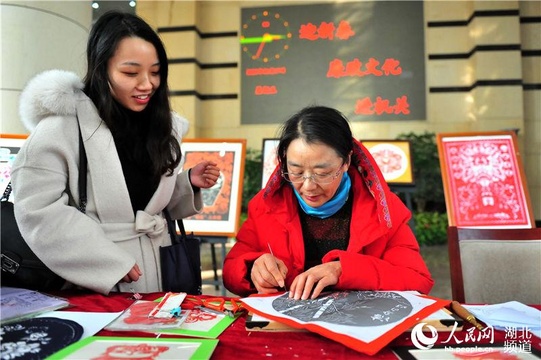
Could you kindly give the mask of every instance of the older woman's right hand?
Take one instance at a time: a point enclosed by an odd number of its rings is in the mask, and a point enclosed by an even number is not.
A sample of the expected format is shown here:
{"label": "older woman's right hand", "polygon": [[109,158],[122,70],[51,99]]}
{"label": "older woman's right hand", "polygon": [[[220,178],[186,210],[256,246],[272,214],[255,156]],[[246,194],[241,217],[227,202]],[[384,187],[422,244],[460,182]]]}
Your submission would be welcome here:
{"label": "older woman's right hand", "polygon": [[251,272],[251,279],[257,289],[258,293],[263,294],[274,293],[278,292],[278,288],[285,288],[285,280],[288,270],[284,262],[270,254],[264,254],[255,260]]}

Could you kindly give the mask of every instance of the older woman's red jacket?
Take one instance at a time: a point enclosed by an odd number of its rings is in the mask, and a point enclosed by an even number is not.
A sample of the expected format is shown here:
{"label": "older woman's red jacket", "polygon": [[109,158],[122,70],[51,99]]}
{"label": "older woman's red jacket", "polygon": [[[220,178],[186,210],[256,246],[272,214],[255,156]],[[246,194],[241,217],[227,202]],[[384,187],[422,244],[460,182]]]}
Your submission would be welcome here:
{"label": "older woman's red jacket", "polygon": [[[419,247],[414,235],[408,224],[411,213],[399,198],[389,190],[378,167],[367,149],[356,140],[351,164],[348,172],[352,181],[353,204],[348,250],[332,250],[323,257],[322,262],[340,260],[342,267],[342,273],[334,289],[343,290],[393,290],[397,291],[414,290],[428,294],[434,283],[419,251]],[[257,291],[249,280],[251,264],[261,255],[269,252],[269,243],[275,256],[284,261],[288,268],[286,283],[288,288],[297,275],[304,271],[305,252],[297,202],[291,185],[283,180],[277,167],[267,185],[250,202],[248,208],[248,217],[237,234],[236,242],[225,258],[223,272],[224,284],[229,291],[241,296],[246,296]]]}

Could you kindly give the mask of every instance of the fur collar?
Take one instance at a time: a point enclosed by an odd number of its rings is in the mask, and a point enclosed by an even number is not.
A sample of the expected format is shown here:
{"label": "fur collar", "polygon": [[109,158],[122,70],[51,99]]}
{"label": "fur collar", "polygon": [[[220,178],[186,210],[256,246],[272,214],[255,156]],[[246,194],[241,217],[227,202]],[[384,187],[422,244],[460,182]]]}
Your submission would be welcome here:
{"label": "fur collar", "polygon": [[[84,85],[78,76],[72,72],[61,70],[48,70],[37,75],[29,81],[23,90],[20,96],[19,109],[19,114],[22,122],[27,129],[32,132],[41,120],[49,116],[72,116],[76,115],[76,106],[78,97],[82,92]],[[189,129],[190,124],[188,120],[174,112],[171,113],[175,123],[180,123],[182,129],[180,132],[181,136],[185,136]]]}
{"label": "fur collar", "polygon": [[19,112],[21,120],[25,126],[29,131],[33,131],[39,122],[45,117],[57,115],[63,116],[76,114],[76,107],[77,97],[76,93],[82,90],[84,85],[78,76],[72,72],[60,70],[49,70],[39,74],[30,80],[25,87],[20,95]]}

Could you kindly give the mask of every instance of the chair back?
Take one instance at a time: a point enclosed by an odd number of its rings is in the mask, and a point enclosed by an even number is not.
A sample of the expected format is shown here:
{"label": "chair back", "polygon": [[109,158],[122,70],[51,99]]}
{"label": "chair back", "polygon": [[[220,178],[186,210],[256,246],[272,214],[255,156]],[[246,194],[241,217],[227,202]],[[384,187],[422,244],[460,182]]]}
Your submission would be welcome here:
{"label": "chair back", "polygon": [[541,304],[541,228],[498,229],[490,228],[462,228],[451,226],[448,229],[448,243],[452,293],[453,299],[462,303],[479,304],[489,304],[500,303],[514,300],[527,304]]}

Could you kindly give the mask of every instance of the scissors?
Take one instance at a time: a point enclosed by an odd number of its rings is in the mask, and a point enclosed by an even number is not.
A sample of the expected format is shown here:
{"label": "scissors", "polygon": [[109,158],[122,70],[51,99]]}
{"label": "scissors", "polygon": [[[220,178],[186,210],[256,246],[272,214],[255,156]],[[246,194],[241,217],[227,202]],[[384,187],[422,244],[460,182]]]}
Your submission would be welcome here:
{"label": "scissors", "polygon": [[[216,312],[219,314],[225,314],[230,317],[234,317],[238,312],[244,310],[241,302],[237,299],[232,298],[226,301],[225,299],[220,297],[202,298],[194,296],[187,296],[184,300],[182,305],[186,308],[193,308],[191,309],[200,308],[198,309],[204,308],[205,311]],[[185,307],[184,305],[189,305]]]}

